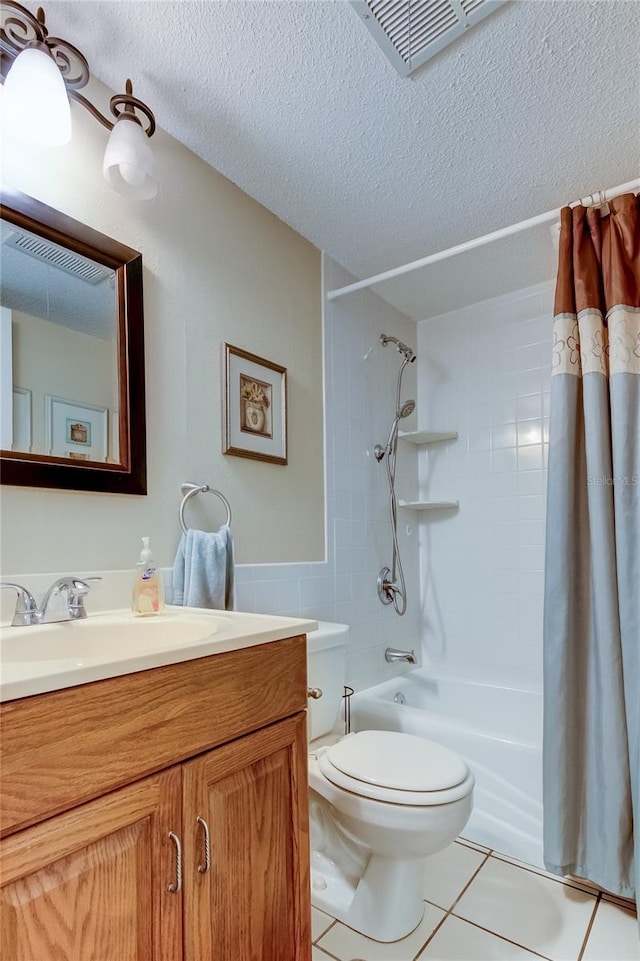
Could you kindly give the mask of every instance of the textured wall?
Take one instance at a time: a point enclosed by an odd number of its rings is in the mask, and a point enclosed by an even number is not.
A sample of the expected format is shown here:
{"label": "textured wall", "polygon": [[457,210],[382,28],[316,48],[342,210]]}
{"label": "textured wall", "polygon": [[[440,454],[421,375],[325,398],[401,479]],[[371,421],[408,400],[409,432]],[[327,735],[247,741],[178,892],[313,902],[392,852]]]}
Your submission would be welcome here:
{"label": "textured wall", "polygon": [[[232,503],[238,560],[245,561],[315,560],[324,557],[321,278],[319,251],[180,144],[159,131],[152,142],[160,160],[161,194],[148,203],[129,202],[111,191],[100,174],[106,134],[82,109],[73,107],[74,136],[69,147],[26,151],[3,142],[3,181],[142,251],[144,263],[148,449],[148,497],[3,488],[2,566],[6,573],[125,568],[136,562],[140,535],[151,534],[157,562],[171,564],[179,537],[177,514],[182,480],[212,484],[226,493]],[[221,346],[226,340],[289,368],[289,466],[285,468],[221,454]],[[193,514],[193,525],[213,526],[223,518],[212,497]]]}
{"label": "textured wall", "polygon": [[[321,564],[249,566],[238,569],[238,605],[240,609],[305,616],[346,623],[351,627],[347,663],[348,682],[361,689],[404,671],[402,666],[386,664],[383,650],[388,646],[419,648],[418,526],[415,518],[400,511],[399,536],[408,589],[409,604],[405,617],[399,617],[377,600],[376,581],[379,570],[392,561],[385,468],[372,457],[375,443],[385,443],[394,414],[396,378],[400,359],[395,349],[383,349],[377,341],[382,331],[415,346],[416,325],[369,290],[336,302],[324,302],[327,519],[327,562]],[[398,459],[398,493],[405,498],[414,496],[417,485],[417,466],[415,450],[401,449]],[[325,290],[351,281],[351,275],[325,256],[323,273]],[[410,366],[403,377],[403,399],[416,396],[415,365]]]}

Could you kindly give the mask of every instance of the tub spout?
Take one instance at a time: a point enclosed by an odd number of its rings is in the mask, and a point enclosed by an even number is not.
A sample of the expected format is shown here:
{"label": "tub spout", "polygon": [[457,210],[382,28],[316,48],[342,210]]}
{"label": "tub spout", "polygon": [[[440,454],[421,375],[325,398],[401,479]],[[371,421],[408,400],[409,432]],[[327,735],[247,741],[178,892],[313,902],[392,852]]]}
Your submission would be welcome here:
{"label": "tub spout", "polygon": [[417,662],[414,650],[407,651],[391,648],[387,648],[385,652],[385,660],[388,662],[392,662],[405,661],[412,664],[416,664]]}

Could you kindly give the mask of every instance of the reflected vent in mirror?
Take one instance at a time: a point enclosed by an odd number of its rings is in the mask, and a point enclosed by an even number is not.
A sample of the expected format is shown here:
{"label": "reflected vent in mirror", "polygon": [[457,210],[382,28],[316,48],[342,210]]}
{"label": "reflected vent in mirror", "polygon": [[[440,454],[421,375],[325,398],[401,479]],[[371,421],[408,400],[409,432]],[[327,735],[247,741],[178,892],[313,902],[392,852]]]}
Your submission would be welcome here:
{"label": "reflected vent in mirror", "polygon": [[47,263],[90,284],[97,284],[109,277],[112,271],[103,266],[40,238],[33,234],[15,230],[5,232],[3,244],[21,251],[39,260]]}
{"label": "reflected vent in mirror", "polygon": [[445,47],[506,2],[506,0],[352,0],[351,4],[365,24],[382,50],[401,76],[408,76]]}

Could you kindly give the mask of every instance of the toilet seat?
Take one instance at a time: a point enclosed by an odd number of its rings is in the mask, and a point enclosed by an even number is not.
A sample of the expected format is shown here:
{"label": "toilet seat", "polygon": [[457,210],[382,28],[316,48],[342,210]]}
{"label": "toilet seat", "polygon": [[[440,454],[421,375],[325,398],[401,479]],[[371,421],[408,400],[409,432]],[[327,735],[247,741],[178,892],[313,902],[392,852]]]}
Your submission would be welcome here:
{"label": "toilet seat", "polygon": [[425,739],[402,733],[386,731],[362,731],[348,736],[318,755],[319,770],[333,784],[359,796],[401,805],[427,806],[451,803],[470,793],[473,787],[474,779],[463,759],[440,745]]}

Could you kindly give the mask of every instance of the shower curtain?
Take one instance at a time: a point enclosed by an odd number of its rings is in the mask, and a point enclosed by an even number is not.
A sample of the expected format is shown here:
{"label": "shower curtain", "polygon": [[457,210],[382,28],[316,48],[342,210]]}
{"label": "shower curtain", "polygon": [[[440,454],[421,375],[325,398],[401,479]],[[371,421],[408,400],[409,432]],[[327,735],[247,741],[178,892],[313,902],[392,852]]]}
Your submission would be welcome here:
{"label": "shower curtain", "polygon": [[562,210],[558,276],[555,296],[545,572],[544,645],[544,856],[547,869],[559,875],[575,874],[624,897],[634,897],[640,884],[640,199],[630,194],[611,200],[608,212],[580,206]]}

